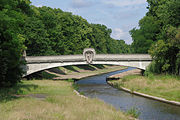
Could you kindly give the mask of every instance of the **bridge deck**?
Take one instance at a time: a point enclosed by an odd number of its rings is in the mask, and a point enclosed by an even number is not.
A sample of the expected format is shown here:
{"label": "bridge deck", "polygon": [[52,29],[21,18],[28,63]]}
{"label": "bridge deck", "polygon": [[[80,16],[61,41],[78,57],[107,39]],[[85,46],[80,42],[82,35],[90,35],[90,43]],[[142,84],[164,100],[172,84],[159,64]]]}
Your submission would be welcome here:
{"label": "bridge deck", "polygon": [[[127,55],[123,54],[98,54],[94,57],[93,61],[151,61],[152,59],[150,55],[144,54],[125,54]],[[78,62],[83,61],[85,61],[85,59],[83,55],[61,55],[59,56],[27,56],[26,59],[27,63],[47,63],[54,62],[52,63],[57,62],[67,62],[80,61]]]}
{"label": "bridge deck", "polygon": [[85,49],[82,55],[68,55],[50,56],[26,56],[25,59],[27,63],[26,66],[23,67],[25,72],[24,76],[43,70],[61,66],[75,65],[94,64],[102,64],[119,65],[130,66],[142,69],[145,69],[151,63],[152,59],[150,55],[146,54],[96,54],[94,50],[89,49]]}

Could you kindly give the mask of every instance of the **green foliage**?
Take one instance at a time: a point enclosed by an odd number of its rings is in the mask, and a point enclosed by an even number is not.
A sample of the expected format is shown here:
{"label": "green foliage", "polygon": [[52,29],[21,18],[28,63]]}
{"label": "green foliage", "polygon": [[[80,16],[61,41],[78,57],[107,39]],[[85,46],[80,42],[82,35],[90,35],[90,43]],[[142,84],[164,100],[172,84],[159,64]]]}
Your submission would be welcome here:
{"label": "green foliage", "polygon": [[127,111],[127,114],[133,116],[131,117],[138,118],[140,114],[140,113],[137,108],[133,107]]}
{"label": "green foliage", "polygon": [[0,89],[0,100],[1,104],[3,102],[5,103],[12,100],[17,99],[18,99],[18,97],[14,95],[23,95],[27,94],[32,91],[36,90],[38,87],[38,85],[32,84],[26,84],[23,82],[21,82],[17,84],[10,88],[4,88]]}
{"label": "green foliage", "polygon": [[58,77],[57,76],[43,71],[41,74],[42,74],[42,79],[53,79],[54,77]]}
{"label": "green foliage", "polygon": [[145,72],[144,73],[145,76],[151,76],[151,74],[155,73],[159,74],[157,73],[160,73],[159,67],[160,68],[158,65],[157,67],[155,61],[152,61],[150,65],[147,67]]}
{"label": "green foliage", "polygon": [[[73,89],[74,89],[78,91],[79,89],[79,88],[78,84],[74,83],[74,80],[72,85]],[[73,81],[68,81],[71,82]]]}
{"label": "green foliage", "polygon": [[72,79],[68,79],[67,81],[72,83],[73,82],[75,81]]}
{"label": "green foliage", "polygon": [[132,37],[133,40],[132,47],[134,51],[134,53],[148,53],[148,51],[151,45],[154,41],[156,41],[157,34],[155,33],[159,32],[159,28],[160,26],[159,21],[155,18],[151,16],[145,16],[144,18],[139,21],[139,23],[140,29],[135,29],[135,28],[130,31],[130,33]]}
{"label": "green foliage", "polygon": [[[155,44],[153,44],[149,51],[149,52],[152,56],[155,62],[154,63],[155,65],[153,66],[158,66],[155,68],[161,70],[157,73],[166,72],[171,73],[178,74],[178,71],[180,67],[180,61],[179,63],[180,55],[179,57],[180,51],[180,39],[178,37],[180,33],[180,30],[178,29],[174,30],[176,31],[169,30],[173,28],[169,28],[167,32],[168,36],[168,40],[167,38],[166,41],[162,40],[158,40]],[[175,32],[177,33],[174,33]]]}
{"label": "green foliage", "polygon": [[132,48],[135,53],[147,53],[149,52],[153,58],[154,62],[151,64],[149,68],[148,68],[150,72],[163,73],[171,73],[176,74],[180,73],[180,11],[179,13],[180,7],[180,1],[176,0],[161,0],[157,1],[151,0],[147,0],[148,4],[148,10],[149,10],[144,18],[139,21],[139,29],[134,29],[130,31],[131,35],[133,39]]}
{"label": "green foliage", "polygon": [[[47,38],[48,35],[44,25],[41,20],[38,19],[34,17],[29,17],[26,21],[25,26],[24,24],[24,29],[23,34],[24,34],[26,38],[25,45],[28,47],[26,52],[27,52],[28,55],[39,55],[48,54],[52,54],[53,52],[50,47],[50,43],[48,39]],[[32,49],[29,49],[30,48]]]}
{"label": "green foliage", "polygon": [[115,40],[110,37],[111,31],[112,33],[111,29],[108,29],[105,25],[95,24],[89,24],[86,20],[81,17],[76,15],[72,15],[72,13],[68,12],[63,12],[62,10],[58,9],[53,9],[49,7],[38,7],[33,6],[33,17],[28,18],[24,28],[24,33],[26,36],[26,40],[25,44],[27,47],[27,55],[33,56],[44,55],[55,55],[78,54],[82,54],[83,49],[91,47],[95,49],[97,53],[129,53],[130,51],[130,46],[126,44],[123,40]]}
{"label": "green foliage", "polygon": [[22,65],[21,57],[22,53],[25,48],[24,44],[25,38],[23,34],[21,33],[22,31],[22,27],[25,22],[26,16],[26,14],[30,14],[30,7],[28,7],[30,3],[28,0],[20,0],[22,1],[16,0],[1,0],[0,3],[0,50],[0,76],[0,86],[8,87],[13,85],[20,81],[22,74],[23,73],[21,68],[20,67],[21,63]]}
{"label": "green foliage", "polygon": [[0,59],[0,86],[10,86],[15,84],[20,81],[23,72],[20,66],[23,64],[21,59],[23,51],[27,49],[27,55],[31,56],[50,55],[55,55],[78,54],[82,54],[83,49],[91,47],[95,49],[99,53],[130,53],[130,46],[125,44],[123,40],[118,41],[111,38],[110,35],[112,31],[104,25],[96,24],[90,24],[84,19],[81,16],[73,15],[69,12],[65,12],[60,9],[55,9],[48,7],[37,7],[30,5],[30,0],[1,0],[0,3]]}

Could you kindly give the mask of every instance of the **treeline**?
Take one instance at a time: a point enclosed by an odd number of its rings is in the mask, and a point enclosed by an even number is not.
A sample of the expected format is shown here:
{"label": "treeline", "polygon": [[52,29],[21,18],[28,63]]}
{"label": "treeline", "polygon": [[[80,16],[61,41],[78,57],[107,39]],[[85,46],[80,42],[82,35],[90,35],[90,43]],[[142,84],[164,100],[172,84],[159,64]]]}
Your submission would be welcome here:
{"label": "treeline", "polygon": [[73,14],[69,12],[65,12],[60,9],[55,9],[48,7],[37,7],[33,6],[29,0],[0,0],[0,86],[10,86],[15,84],[20,80],[23,73],[21,67],[22,63],[21,59],[24,50],[26,50],[28,56],[51,55],[79,54],[82,54],[83,48],[94,48],[97,53],[130,53],[130,46],[126,44],[123,40],[116,40],[111,38],[110,35],[112,31],[104,25],[96,24],[91,24],[81,17]]}
{"label": "treeline", "polygon": [[[81,16],[73,15],[69,12],[64,12],[60,9],[53,9],[49,7],[38,7],[32,6],[32,8],[33,12],[31,16],[26,19],[26,23],[23,27],[23,33],[25,37],[25,45],[27,48],[27,55],[33,56],[36,55],[54,55],[77,54],[82,54],[83,49],[86,48],[93,48],[95,49],[97,53],[126,53],[130,52],[129,48],[131,48],[129,46],[125,44],[125,42],[112,39],[110,35],[112,31],[105,26],[106,25],[94,24],[90,24],[84,19]],[[120,49],[123,48],[125,49]]]}
{"label": "treeline", "polygon": [[130,31],[133,41],[132,45],[131,46],[133,50],[134,53],[150,53],[154,60],[150,66],[149,65],[148,71],[155,73],[163,73],[180,74],[180,1],[178,0],[147,0],[148,4],[148,8],[147,6],[148,11],[146,14],[146,16],[142,18],[139,22],[139,29],[134,28]]}

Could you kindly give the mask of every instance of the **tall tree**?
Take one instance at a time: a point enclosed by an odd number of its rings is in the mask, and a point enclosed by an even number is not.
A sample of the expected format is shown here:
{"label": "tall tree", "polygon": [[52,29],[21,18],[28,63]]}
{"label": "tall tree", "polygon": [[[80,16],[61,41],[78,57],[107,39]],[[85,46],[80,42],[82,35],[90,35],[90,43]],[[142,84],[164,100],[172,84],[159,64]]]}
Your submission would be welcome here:
{"label": "tall tree", "polygon": [[20,61],[24,48],[25,50],[24,42],[25,38],[23,34],[22,33],[22,27],[26,18],[26,15],[31,14],[31,10],[29,6],[30,2],[27,0],[1,0],[0,3],[0,50],[0,76],[0,86],[10,86],[15,84],[20,81],[22,74],[22,70],[20,66],[21,64],[21,59]]}
{"label": "tall tree", "polygon": [[170,0],[172,1],[166,0],[147,0],[148,4],[148,10],[149,10],[144,18],[140,20],[139,24],[140,28],[131,30],[131,34],[134,41],[133,42],[132,47],[136,53],[147,53],[148,49],[150,51],[149,52],[152,56],[154,60],[153,64],[150,66],[152,71],[158,73],[167,72],[177,74],[180,70],[180,64],[179,59],[180,61],[179,55],[180,47],[179,49],[180,43],[179,33],[180,23],[180,1],[178,0]]}

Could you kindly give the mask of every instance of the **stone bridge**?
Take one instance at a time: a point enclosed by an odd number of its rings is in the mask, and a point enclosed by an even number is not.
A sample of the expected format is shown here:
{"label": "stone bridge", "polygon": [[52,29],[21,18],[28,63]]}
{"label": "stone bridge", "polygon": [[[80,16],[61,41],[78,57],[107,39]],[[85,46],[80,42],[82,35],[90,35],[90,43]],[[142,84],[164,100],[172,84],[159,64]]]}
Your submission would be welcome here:
{"label": "stone bridge", "polygon": [[61,66],[76,65],[95,64],[101,64],[118,65],[135,67],[141,69],[145,70],[146,67],[151,63],[152,59],[150,55],[146,54],[96,54],[95,50],[91,48],[85,48],[83,54],[81,55],[68,55],[50,56],[25,56],[26,63],[27,63],[25,67],[24,65],[24,69],[26,73],[23,75],[25,76],[29,75],[33,73],[47,69],[48,69]]}

